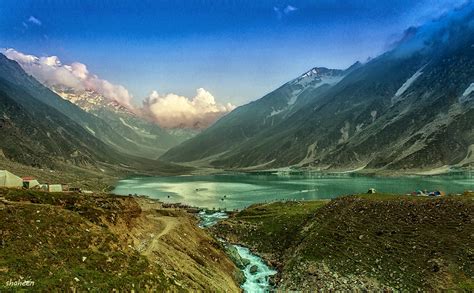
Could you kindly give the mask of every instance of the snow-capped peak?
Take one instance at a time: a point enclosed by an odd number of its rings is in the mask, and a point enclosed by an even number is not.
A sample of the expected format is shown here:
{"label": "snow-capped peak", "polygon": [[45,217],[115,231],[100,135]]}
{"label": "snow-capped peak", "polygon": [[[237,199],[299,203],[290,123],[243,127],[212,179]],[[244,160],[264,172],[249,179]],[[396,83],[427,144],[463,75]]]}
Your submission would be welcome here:
{"label": "snow-capped peak", "polygon": [[331,84],[332,83],[337,80],[338,82],[342,78],[343,74],[342,70],[333,69],[329,69],[324,67],[314,67],[297,78],[290,83],[293,85],[297,85],[297,84],[301,85],[305,87],[309,85],[313,85],[325,83],[329,80]]}
{"label": "snow-capped peak", "polygon": [[94,110],[105,109],[118,113],[122,113],[133,114],[125,107],[118,102],[113,100],[108,99],[102,95],[92,90],[78,90],[70,88],[64,87],[51,87],[51,90],[57,94],[64,99],[69,101],[74,104],[78,106],[85,111],[89,112]]}

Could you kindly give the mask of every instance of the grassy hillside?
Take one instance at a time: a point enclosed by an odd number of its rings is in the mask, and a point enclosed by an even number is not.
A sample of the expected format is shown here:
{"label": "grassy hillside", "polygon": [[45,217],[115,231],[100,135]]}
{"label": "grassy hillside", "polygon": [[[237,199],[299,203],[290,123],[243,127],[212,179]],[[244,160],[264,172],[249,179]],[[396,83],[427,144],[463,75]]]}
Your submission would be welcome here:
{"label": "grassy hillside", "polygon": [[11,289],[17,290],[21,287],[8,287],[8,281],[33,281],[35,286],[22,288],[36,291],[77,290],[111,291],[152,290],[161,292],[167,290],[175,291],[184,290],[238,291],[238,286],[235,280],[237,269],[221,250],[219,244],[196,225],[194,217],[182,210],[162,209],[159,203],[141,198],[123,197],[100,194],[85,196],[80,194],[52,193],[7,189],[0,189],[0,266],[0,291]]}
{"label": "grassy hillside", "polygon": [[463,289],[474,290],[474,251],[471,246],[474,241],[474,194],[466,194],[462,196],[450,196],[442,198],[433,198],[387,195],[366,195],[345,197],[326,202],[299,202],[277,203],[252,206],[216,226],[214,232],[230,241],[247,245],[259,253],[277,267],[280,273],[277,282],[278,288],[295,290],[308,289],[325,289],[347,290],[356,288],[374,290],[389,289],[406,290]]}

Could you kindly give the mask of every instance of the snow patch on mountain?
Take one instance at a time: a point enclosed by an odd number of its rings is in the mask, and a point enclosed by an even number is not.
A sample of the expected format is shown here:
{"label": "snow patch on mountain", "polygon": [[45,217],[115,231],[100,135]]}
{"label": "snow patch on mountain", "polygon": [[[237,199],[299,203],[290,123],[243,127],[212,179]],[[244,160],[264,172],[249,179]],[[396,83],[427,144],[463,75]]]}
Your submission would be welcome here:
{"label": "snow patch on mountain", "polygon": [[130,125],[121,117],[119,119],[124,126],[128,127],[133,130],[135,131],[139,131],[140,129],[137,128]]}
{"label": "snow patch on mountain", "polygon": [[295,79],[290,82],[291,85],[300,85],[304,88],[309,86],[318,87],[324,84],[334,84],[342,80],[343,76],[343,71],[335,69],[332,69],[315,67],[305,73],[299,77]]}
{"label": "snow patch on mountain", "polygon": [[294,90],[292,93],[290,98],[287,103],[288,105],[289,106],[294,105],[296,102],[300,93],[303,91],[299,89],[298,90]]}
{"label": "snow patch on mountain", "polygon": [[470,95],[474,92],[474,83],[471,83],[469,87],[465,90],[462,96],[459,100],[460,102],[464,102],[472,99],[472,96],[470,99]]}
{"label": "snow patch on mountain", "polygon": [[278,110],[272,109],[274,110],[270,113],[269,117],[272,117],[277,115],[283,112],[287,109],[288,109],[286,106],[285,108]]}
{"label": "snow patch on mountain", "polygon": [[137,134],[141,136],[146,137],[151,139],[155,139],[159,137],[156,135],[154,135],[144,129],[133,126],[129,124],[121,117],[119,119],[123,125],[131,129]]}
{"label": "snow patch on mountain", "polygon": [[[336,84],[343,79],[344,75],[330,75],[326,76],[322,75],[315,75],[307,76],[306,74],[296,79],[292,82],[292,85],[300,85],[304,87],[304,88],[309,87],[316,88],[321,86],[325,84],[333,85]],[[300,92],[302,91],[301,89]]]}
{"label": "snow patch on mountain", "polygon": [[[290,106],[294,105],[298,99],[300,94],[304,91],[310,89],[315,89],[323,85],[327,84],[332,86],[336,84],[341,81],[344,77],[343,73],[341,70],[322,68],[315,67],[305,73],[299,77],[289,82],[288,84],[293,87],[297,87],[291,93],[287,103],[289,107]],[[281,110],[283,111],[291,107],[286,108]]]}
{"label": "snow patch on mountain", "polygon": [[118,113],[124,113],[129,114],[133,116],[134,114],[129,110],[118,102],[109,100],[102,95],[92,90],[78,90],[71,88],[55,86],[50,86],[51,90],[53,91],[65,100],[67,100],[83,109],[84,111],[89,112],[100,109],[107,109],[113,112]]}
{"label": "snow patch on mountain", "polygon": [[394,98],[392,100],[393,103],[401,99],[399,99],[410,87],[423,73],[423,71],[422,71],[425,67],[427,65],[425,65],[417,71],[400,87],[395,94]]}
{"label": "snow patch on mountain", "polygon": [[88,126],[85,126],[86,129],[94,135],[96,134],[95,131]]}
{"label": "snow patch on mountain", "polygon": [[340,129],[341,137],[338,142],[340,144],[345,142],[349,139],[350,133],[350,123],[347,121],[346,121],[344,126]]}
{"label": "snow patch on mountain", "polygon": [[276,109],[272,107],[272,111],[265,117],[264,122],[268,118],[273,117],[291,109],[297,103],[298,99],[302,92],[311,89],[315,89],[323,85],[327,84],[332,86],[336,84],[341,81],[344,77],[342,71],[333,69],[321,68],[314,68],[299,77],[289,82],[288,85],[290,85],[293,90],[289,95],[287,102],[287,106],[280,109]]}
{"label": "snow patch on mountain", "polygon": [[374,123],[377,116],[377,111],[375,110],[373,111],[371,111],[372,123]]}

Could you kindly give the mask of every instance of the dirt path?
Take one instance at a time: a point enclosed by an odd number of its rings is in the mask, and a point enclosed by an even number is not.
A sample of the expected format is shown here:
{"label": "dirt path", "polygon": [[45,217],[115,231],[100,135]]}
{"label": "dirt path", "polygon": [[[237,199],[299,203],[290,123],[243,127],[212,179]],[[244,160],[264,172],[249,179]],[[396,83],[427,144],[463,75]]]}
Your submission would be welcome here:
{"label": "dirt path", "polygon": [[133,232],[136,237],[135,245],[136,249],[153,263],[158,263],[166,276],[174,280],[178,284],[192,291],[227,292],[240,292],[237,279],[238,270],[220,247],[218,243],[203,230],[197,226],[196,218],[184,209],[163,208],[161,204],[148,199],[138,199],[142,212],[142,218],[136,224]]}
{"label": "dirt path", "polygon": [[180,224],[177,218],[175,217],[164,216],[160,217],[152,216],[151,218],[159,221],[164,225],[164,229],[163,230],[159,235],[154,238],[157,239],[167,234]]}
{"label": "dirt path", "polygon": [[179,227],[179,222],[178,218],[174,217],[166,216],[157,216],[151,215],[147,217],[151,221],[159,222],[159,226],[163,226],[163,230],[157,235],[152,237],[146,248],[143,252],[144,254],[149,255],[153,253],[153,251],[155,251],[159,249],[160,243],[160,238],[168,234],[174,230],[178,225]]}

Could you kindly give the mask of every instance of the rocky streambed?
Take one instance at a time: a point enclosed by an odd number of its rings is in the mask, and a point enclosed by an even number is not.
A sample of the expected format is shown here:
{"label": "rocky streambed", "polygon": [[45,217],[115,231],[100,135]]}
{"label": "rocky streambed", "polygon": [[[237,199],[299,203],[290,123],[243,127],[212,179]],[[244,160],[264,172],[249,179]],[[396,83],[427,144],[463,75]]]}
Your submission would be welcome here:
{"label": "rocky streambed", "polygon": [[[229,256],[239,268],[242,271],[244,279],[241,288],[246,292],[268,292],[272,287],[270,283],[270,277],[278,273],[277,271],[268,266],[263,259],[253,253],[247,248],[242,246],[229,243],[221,239],[226,249],[226,252]],[[228,218],[228,214],[220,211],[214,212],[201,211],[198,215],[200,219],[200,227],[205,228],[213,226],[219,221]]]}

